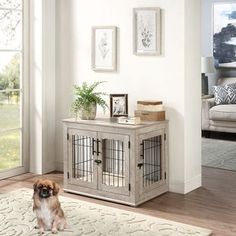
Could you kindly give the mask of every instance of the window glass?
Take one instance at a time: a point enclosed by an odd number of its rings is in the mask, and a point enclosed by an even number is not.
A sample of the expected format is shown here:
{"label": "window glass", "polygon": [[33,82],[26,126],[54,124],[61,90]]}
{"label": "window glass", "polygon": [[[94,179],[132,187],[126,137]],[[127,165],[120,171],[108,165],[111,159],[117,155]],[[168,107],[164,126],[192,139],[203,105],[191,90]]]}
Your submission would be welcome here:
{"label": "window glass", "polygon": [[8,8],[21,9],[22,7],[22,0],[1,0],[0,3],[0,8]]}
{"label": "window glass", "polygon": [[0,41],[0,49],[4,49],[19,50],[22,48],[22,36],[21,38],[22,32],[22,13],[21,11],[7,10],[2,10],[0,7],[0,36],[1,34]]}
{"label": "window glass", "polygon": [[24,79],[22,76],[23,66],[22,61],[23,55],[23,48],[22,44],[23,32],[22,24],[23,20],[22,7],[22,0],[0,0],[0,175],[3,170],[8,170],[12,168],[21,167],[23,162],[22,155],[22,117],[23,112],[22,99],[24,93],[22,83]]}

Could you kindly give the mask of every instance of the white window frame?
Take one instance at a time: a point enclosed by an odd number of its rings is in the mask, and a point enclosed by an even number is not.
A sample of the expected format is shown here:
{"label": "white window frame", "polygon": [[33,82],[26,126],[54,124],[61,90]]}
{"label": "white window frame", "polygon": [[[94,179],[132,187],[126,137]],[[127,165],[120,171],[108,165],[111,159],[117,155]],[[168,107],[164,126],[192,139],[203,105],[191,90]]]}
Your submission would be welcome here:
{"label": "white window frame", "polygon": [[[22,60],[21,77],[20,90],[19,88],[21,99],[21,127],[14,130],[21,130],[21,134],[20,155],[22,162],[22,166],[10,169],[2,170],[0,172],[0,179],[2,179],[14,176],[25,173],[29,171],[29,0],[22,0],[22,31],[23,29],[22,38],[22,50],[19,50],[22,54]],[[9,49],[5,51],[10,51]]]}

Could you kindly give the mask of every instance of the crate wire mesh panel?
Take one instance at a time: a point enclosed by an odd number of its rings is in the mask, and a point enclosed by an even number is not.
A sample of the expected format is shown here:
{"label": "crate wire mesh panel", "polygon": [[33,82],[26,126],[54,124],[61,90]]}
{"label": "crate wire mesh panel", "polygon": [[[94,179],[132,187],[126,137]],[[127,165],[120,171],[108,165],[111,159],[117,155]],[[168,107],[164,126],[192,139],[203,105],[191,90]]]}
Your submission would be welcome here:
{"label": "crate wire mesh panel", "polygon": [[85,181],[89,182],[93,182],[93,178],[94,152],[94,139],[90,137],[77,135],[72,135],[72,172],[73,178],[76,178]]}
{"label": "crate wire mesh panel", "polygon": [[155,137],[144,139],[141,144],[142,146],[142,152],[141,156],[143,159],[143,187],[147,187],[154,183],[159,181],[162,179],[161,160],[161,136],[155,136]]}
{"label": "crate wire mesh panel", "polygon": [[125,175],[124,154],[124,147],[123,142],[119,140],[107,139],[103,139],[102,142],[102,156],[103,159],[102,164],[102,184],[104,184],[108,186],[119,187],[124,187],[125,185]]}
{"label": "crate wire mesh panel", "polygon": [[[124,149],[123,142],[119,140],[102,139],[101,141],[97,139],[97,142],[101,143],[102,147],[101,146],[102,154],[101,152],[102,158],[102,184],[109,186],[118,187],[125,187],[125,176],[124,153]],[[72,157],[73,155],[72,162],[73,178],[79,179],[83,181],[92,182],[93,178],[94,170],[93,172],[95,158],[94,157],[94,145],[95,139],[87,136],[72,135]]]}

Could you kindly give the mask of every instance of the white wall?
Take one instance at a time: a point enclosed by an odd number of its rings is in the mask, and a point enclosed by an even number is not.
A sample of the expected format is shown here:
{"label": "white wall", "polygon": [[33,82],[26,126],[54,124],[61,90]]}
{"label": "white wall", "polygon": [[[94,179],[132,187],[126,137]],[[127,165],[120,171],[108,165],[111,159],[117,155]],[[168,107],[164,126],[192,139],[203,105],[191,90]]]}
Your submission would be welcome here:
{"label": "white wall", "polygon": [[42,3],[39,1],[31,1],[30,4],[30,43],[31,41],[30,48],[30,142],[30,171],[36,173],[42,173],[42,111],[42,37],[40,37],[42,30]]}
{"label": "white wall", "polygon": [[55,170],[55,0],[44,0],[40,1],[36,0],[32,0],[30,3],[30,60],[30,141],[30,171],[34,173],[41,174]]}
{"label": "white wall", "polygon": [[[187,11],[185,7],[186,0],[154,0],[146,1],[132,0],[128,1],[124,0],[100,0],[96,1],[90,0],[85,1],[79,0],[56,0],[56,20],[57,24],[56,33],[56,79],[56,160],[58,169],[62,169],[63,164],[62,149],[62,130],[61,119],[68,117],[73,83],[80,83],[84,81],[104,80],[109,81],[99,88],[105,92],[110,93],[129,93],[129,114],[132,115],[136,107],[136,101],[140,99],[159,99],[163,101],[166,108],[167,118],[169,122],[170,187],[172,191],[184,193],[198,187],[194,178],[199,178],[200,172],[200,134],[200,128],[199,115],[194,119],[195,114],[200,114],[200,81],[195,77],[201,75],[198,63],[200,59],[198,46],[196,47],[197,53],[191,48],[192,57],[184,52],[189,48],[186,46],[187,36],[194,32],[198,40],[198,28],[193,28],[185,24],[185,15]],[[162,11],[162,56],[156,57],[140,57],[132,54],[132,9],[136,7],[160,7]],[[97,73],[91,70],[91,26],[113,25],[118,27],[118,71],[114,73]],[[189,106],[188,99],[195,95],[199,97],[199,101],[195,99]],[[193,23],[198,27],[197,20],[193,15]],[[194,4],[198,7],[197,0],[193,0],[189,5]],[[187,75],[190,81],[197,80],[193,85],[187,81]],[[197,155],[197,160],[186,164],[187,159],[192,161]],[[194,149],[190,150],[185,148],[186,144]],[[187,63],[186,58],[191,58],[191,63]],[[194,122],[194,128],[188,129]],[[189,187],[185,189],[186,180]],[[196,68],[190,73],[196,63]],[[199,13],[192,11],[192,15]],[[186,72],[186,65],[190,67]],[[187,115],[190,110],[193,114]],[[108,110],[105,116],[109,116]],[[187,19],[191,21],[190,15]],[[195,40],[196,44],[201,44]],[[103,115],[100,110],[99,115]],[[188,172],[184,168],[189,168]],[[191,181],[195,181],[192,186]]]}
{"label": "white wall", "polygon": [[185,16],[185,100],[185,134],[184,138],[185,152],[185,170],[184,193],[188,192],[200,186],[201,184],[201,125],[201,94],[200,73],[201,67],[200,63],[201,51],[201,47],[200,43],[201,37],[200,25],[201,23],[200,19],[201,7],[200,1],[192,0],[187,0],[185,4],[186,13]]}

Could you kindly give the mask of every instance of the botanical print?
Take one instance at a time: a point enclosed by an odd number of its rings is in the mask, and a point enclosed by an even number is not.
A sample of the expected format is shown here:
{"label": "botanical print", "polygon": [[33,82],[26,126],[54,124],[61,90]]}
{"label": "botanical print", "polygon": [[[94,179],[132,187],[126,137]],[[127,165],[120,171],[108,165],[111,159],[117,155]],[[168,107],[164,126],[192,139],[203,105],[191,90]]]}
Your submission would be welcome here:
{"label": "botanical print", "polygon": [[95,60],[96,64],[95,64],[97,68],[108,68],[112,67],[112,32],[114,32],[110,29],[96,29],[95,34]]}
{"label": "botanical print", "polygon": [[101,26],[99,27],[93,27],[92,32],[92,69],[95,71],[115,71],[116,69],[116,27],[114,26]]}
{"label": "botanical print", "polygon": [[142,38],[142,43],[145,48],[146,48],[150,47],[151,41],[151,39],[153,35],[152,32],[147,28],[145,26],[142,30],[142,34],[141,32]]}
{"label": "botanical print", "polygon": [[214,4],[214,24],[213,47],[213,54],[216,61],[221,66],[231,67],[235,67],[236,65],[236,3],[216,3],[218,4]]}
{"label": "botanical print", "polygon": [[145,11],[139,11],[137,15],[137,50],[140,51],[151,51],[156,50],[156,12],[154,11],[147,11],[143,10]]}
{"label": "botanical print", "polygon": [[109,48],[107,33],[105,32],[103,36],[102,36],[98,45],[102,58],[105,59],[106,56],[110,49]]}
{"label": "botanical print", "polygon": [[140,37],[143,47],[148,48],[150,47],[151,43],[151,42],[153,35],[151,28],[151,26],[150,22],[145,22],[142,16],[140,18],[139,27]]}

